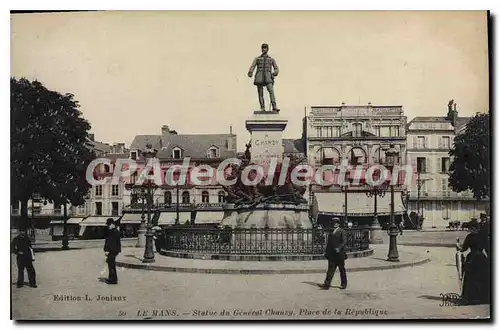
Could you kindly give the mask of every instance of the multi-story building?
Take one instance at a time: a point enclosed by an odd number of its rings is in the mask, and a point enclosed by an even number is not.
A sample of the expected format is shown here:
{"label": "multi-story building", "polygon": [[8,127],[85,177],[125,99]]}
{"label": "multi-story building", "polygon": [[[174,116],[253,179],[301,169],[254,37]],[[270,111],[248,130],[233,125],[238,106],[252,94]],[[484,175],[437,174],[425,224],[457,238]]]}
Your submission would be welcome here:
{"label": "multi-story building", "polygon": [[453,142],[456,135],[462,131],[471,117],[459,117],[455,102],[451,100],[448,105],[448,112],[446,117],[416,117],[407,124],[407,132],[408,160],[417,171],[418,175],[410,189],[410,198],[409,209],[424,216],[423,227],[447,227],[450,221],[468,221],[473,217],[479,217],[479,212],[484,212],[487,202],[483,202],[477,207],[471,191],[457,193],[452,191],[448,184],[449,168],[452,161],[449,152],[453,146]]}
{"label": "multi-story building", "polygon": [[[211,166],[215,171],[222,160],[237,157],[236,146],[236,135],[232,134],[232,128],[228,134],[179,134],[165,125],[161,127],[161,135],[139,135],[135,137],[130,147],[129,156],[140,164],[145,162],[140,152],[149,144],[158,151],[157,155],[164,175],[170,166],[183,164],[184,158],[189,157],[190,159],[188,172],[194,166],[202,164]],[[223,216],[223,207],[226,198],[226,194],[221,185],[214,181],[207,185],[196,185],[190,182],[188,174],[188,179],[184,184],[177,186],[164,184],[155,190],[153,201],[159,214],[158,224],[163,225],[175,223],[178,212],[179,214],[179,223],[183,224],[187,222],[196,223],[219,223]],[[138,211],[138,206],[133,203],[133,196],[130,191],[125,191],[124,201],[130,211]]]}
{"label": "multi-story building", "polygon": [[[365,168],[375,164],[385,164],[385,153],[392,143],[399,153],[399,164],[406,165],[406,119],[404,115],[402,106],[377,106],[369,104],[362,106],[351,106],[343,104],[339,106],[312,106],[305,119],[304,132],[306,143],[306,150],[309,164],[318,167],[325,164],[339,165],[343,162],[353,166],[361,166]],[[316,185],[311,187],[310,201],[314,208],[313,215],[320,224],[325,219],[329,219],[333,216],[345,217],[346,197],[344,188],[335,184],[329,187]],[[368,198],[368,185],[347,187],[347,213],[349,220],[359,224],[372,222],[374,211],[374,198]],[[390,193],[378,198],[377,211],[381,223],[388,220],[390,205]],[[396,189],[395,207],[396,215],[400,218],[405,208],[403,194],[405,187],[399,185]],[[353,179],[354,172],[349,177]]]}

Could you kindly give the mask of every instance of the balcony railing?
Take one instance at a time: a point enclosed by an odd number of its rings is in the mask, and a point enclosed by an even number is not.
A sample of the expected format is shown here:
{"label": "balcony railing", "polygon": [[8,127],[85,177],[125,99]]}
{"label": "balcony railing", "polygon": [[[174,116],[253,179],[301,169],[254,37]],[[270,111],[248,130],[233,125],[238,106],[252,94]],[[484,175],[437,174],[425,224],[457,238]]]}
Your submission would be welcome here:
{"label": "balcony railing", "polygon": [[[468,191],[463,192],[445,191],[424,191],[420,190],[420,199],[474,199],[472,192]],[[411,190],[410,195],[410,200],[416,200],[418,195],[418,191],[416,190]]]}
{"label": "balcony railing", "polygon": [[[228,254],[278,255],[283,254],[307,254],[316,255],[325,253],[326,235],[325,230],[317,229],[236,229],[226,228],[222,229],[212,228],[169,228],[165,229],[165,251]],[[367,250],[369,246],[369,229],[346,229],[347,242],[346,247],[347,252]]]}

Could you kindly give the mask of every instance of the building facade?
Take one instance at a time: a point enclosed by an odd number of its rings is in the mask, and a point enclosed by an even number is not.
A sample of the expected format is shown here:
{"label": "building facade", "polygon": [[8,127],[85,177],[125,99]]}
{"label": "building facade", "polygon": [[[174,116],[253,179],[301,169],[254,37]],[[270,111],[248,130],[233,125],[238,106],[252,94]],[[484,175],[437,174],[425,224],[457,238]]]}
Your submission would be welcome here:
{"label": "building facade", "polygon": [[448,105],[448,112],[446,117],[417,117],[410,121],[407,128],[408,146],[408,160],[417,171],[417,176],[409,190],[409,210],[423,215],[424,219],[423,226],[428,228],[435,227],[447,227],[450,221],[468,221],[474,217],[479,217],[479,213],[485,211],[488,202],[483,202],[477,205],[471,191],[457,193],[452,191],[448,185],[449,169],[450,165],[453,160],[448,153],[453,146],[453,142],[456,135],[463,131],[470,117],[459,117],[455,102],[451,100]]}
{"label": "building facade", "polygon": [[[147,144],[151,144],[153,149],[157,149],[157,157],[160,162],[163,178],[171,166],[182,165],[185,158],[189,157],[188,180],[182,185],[171,185],[165,184],[155,189],[153,200],[155,210],[159,212],[158,225],[165,225],[174,224],[179,216],[178,222],[182,224],[187,222],[194,223],[219,223],[223,216],[223,208],[226,198],[226,194],[222,186],[214,180],[208,184],[202,185],[193,184],[189,179],[189,173],[194,166],[203,165],[208,165],[215,171],[223,160],[237,157],[236,146],[236,135],[230,130],[229,134],[179,134],[165,125],[161,127],[161,134],[155,135],[139,135],[134,138],[129,151],[129,158],[137,161],[138,164],[145,164],[140,152],[145,149]],[[136,212],[141,208],[134,199],[132,192],[125,190],[124,195],[124,201],[127,211]]]}
{"label": "building facade", "polygon": [[[378,106],[372,105],[352,106],[343,104],[339,106],[312,106],[306,118],[304,127],[307,157],[310,165],[316,168],[326,164],[336,165],[345,164],[367,168],[372,165],[385,163],[385,152],[393,145],[399,153],[399,164],[406,165],[406,119],[402,106]],[[316,185],[311,187],[310,201],[313,207],[312,216],[320,221],[322,217],[330,218],[335,215],[344,218],[346,202],[345,190],[337,184],[329,187]],[[374,212],[374,199],[367,196],[368,186],[357,187],[353,186],[347,189],[347,213],[350,220],[357,222],[371,223]],[[390,197],[387,195],[378,199],[377,208],[378,215],[387,218],[390,206]],[[395,209],[399,217],[403,214],[403,193],[407,188],[398,186]]]}

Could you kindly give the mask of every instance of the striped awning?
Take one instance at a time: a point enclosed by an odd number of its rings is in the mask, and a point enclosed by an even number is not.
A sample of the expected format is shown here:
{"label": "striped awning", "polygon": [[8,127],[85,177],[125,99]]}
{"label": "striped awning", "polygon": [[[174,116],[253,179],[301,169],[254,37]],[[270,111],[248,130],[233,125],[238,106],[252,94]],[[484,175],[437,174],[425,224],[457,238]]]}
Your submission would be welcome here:
{"label": "striped awning", "polygon": [[195,222],[195,224],[206,224],[221,223],[222,220],[224,216],[224,211],[198,211],[196,215]]}
{"label": "striped awning", "polygon": [[[83,221],[84,217],[71,217],[73,218],[69,218],[66,223],[69,224],[79,224]],[[64,220],[51,220],[50,223],[51,225],[55,225],[59,224],[63,225],[64,224]]]}
{"label": "striped awning", "polygon": [[106,226],[106,222],[108,218],[111,218],[115,221],[120,218],[116,216],[91,216],[86,218],[80,223],[80,226]]}
{"label": "striped awning", "polygon": [[[176,220],[177,214],[176,212],[162,212],[158,220],[158,225],[171,225],[175,224]],[[179,212],[179,224],[183,224],[187,221],[190,221],[191,217],[191,212]]]}
{"label": "striped awning", "polygon": [[138,213],[127,213],[123,215],[120,221],[121,224],[140,224],[142,219],[141,217],[142,215]]}
{"label": "striped awning", "polygon": [[[322,193],[318,192],[314,194],[314,202],[313,209],[316,214],[344,215],[345,194],[340,192],[326,192]],[[347,214],[353,216],[363,216],[372,215],[374,212],[374,197],[368,197],[365,192],[352,192],[347,194]],[[377,196],[377,215],[390,215],[390,193],[386,193],[383,197]],[[395,214],[402,214],[405,210],[401,196],[401,192],[396,192],[394,198],[395,202],[394,205]]]}

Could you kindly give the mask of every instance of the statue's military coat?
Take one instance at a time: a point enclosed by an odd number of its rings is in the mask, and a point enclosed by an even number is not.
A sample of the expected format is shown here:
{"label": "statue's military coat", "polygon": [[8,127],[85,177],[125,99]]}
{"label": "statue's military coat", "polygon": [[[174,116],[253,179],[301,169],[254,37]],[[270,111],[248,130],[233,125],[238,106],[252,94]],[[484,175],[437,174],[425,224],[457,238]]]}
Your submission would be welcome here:
{"label": "statue's military coat", "polygon": [[262,55],[255,58],[248,72],[252,74],[256,66],[257,68],[254,81],[254,85],[259,86],[263,86],[274,83],[274,77],[272,69],[274,69],[274,73],[276,76],[279,72],[279,69],[277,65],[275,60],[271,57],[266,55]]}

